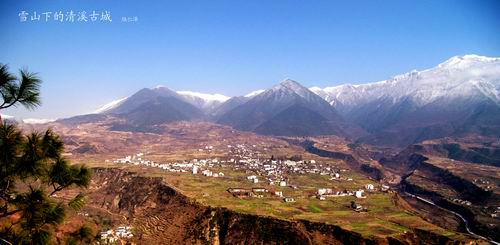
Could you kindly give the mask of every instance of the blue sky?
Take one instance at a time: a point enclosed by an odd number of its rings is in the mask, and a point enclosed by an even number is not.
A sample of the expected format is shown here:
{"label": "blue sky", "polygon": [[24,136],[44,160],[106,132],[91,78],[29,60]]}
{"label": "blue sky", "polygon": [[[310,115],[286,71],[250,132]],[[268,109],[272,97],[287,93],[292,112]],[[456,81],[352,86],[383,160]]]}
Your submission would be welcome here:
{"label": "blue sky", "polygon": [[[261,88],[267,88],[286,78],[297,80],[305,86],[332,86],[343,83],[361,83],[381,80],[412,70],[432,67],[455,55],[474,54],[500,57],[500,1],[420,0],[416,1],[248,0],[151,1],[127,0],[1,0],[0,5],[0,62],[9,64],[13,72],[24,66],[39,73],[43,79],[42,92],[43,106],[32,112],[21,109],[7,110],[2,113],[25,118],[57,118],[90,112],[100,105],[115,99],[127,96],[144,87],[152,87],[161,84],[175,90],[188,90],[209,93],[221,93],[229,96],[242,95]],[[82,22],[31,21],[21,22],[18,13],[71,11],[110,11],[112,22]],[[121,17],[138,17],[138,22],[122,22]]]}

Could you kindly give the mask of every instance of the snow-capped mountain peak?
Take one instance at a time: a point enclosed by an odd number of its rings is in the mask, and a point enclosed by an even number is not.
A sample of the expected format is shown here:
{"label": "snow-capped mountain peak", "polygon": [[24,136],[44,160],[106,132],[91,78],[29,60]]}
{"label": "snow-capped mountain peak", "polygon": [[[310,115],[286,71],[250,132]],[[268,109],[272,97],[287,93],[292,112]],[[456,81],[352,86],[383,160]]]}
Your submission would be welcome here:
{"label": "snow-capped mountain peak", "polygon": [[213,101],[224,102],[231,98],[221,94],[208,94],[196,92],[188,91],[175,91],[179,94],[185,96],[196,97],[202,99],[207,102]]}
{"label": "snow-capped mountain peak", "polygon": [[474,65],[487,63],[496,62],[500,61],[500,58],[489,57],[470,54],[468,55],[458,56],[454,56],[442,63],[437,66],[440,68],[453,68],[462,69],[467,68]]}
{"label": "snow-capped mountain peak", "polygon": [[297,92],[301,91],[305,89],[301,84],[293,80],[289,79],[285,79],[278,84],[273,87],[273,89],[277,89],[286,88]]}
{"label": "snow-capped mountain peak", "polygon": [[420,71],[414,70],[405,74],[397,75],[390,79],[372,83],[353,85],[347,84],[321,89],[317,87],[311,90],[333,105],[341,105],[349,107],[363,104],[382,99],[393,101],[394,103],[409,98],[418,106],[423,106],[438,100],[442,100],[449,101],[455,99],[477,99],[486,98],[500,104],[500,58],[493,58],[475,55],[454,56],[433,68]]}
{"label": "snow-capped mountain peak", "polygon": [[311,97],[311,95],[315,95],[310,90],[302,86],[302,85],[295,81],[290,79],[286,79],[281,82],[265,92],[266,93],[293,93],[303,98],[307,99]]}
{"label": "snow-capped mountain peak", "polygon": [[153,87],[153,89],[157,89],[168,88],[166,86],[162,85],[155,85],[157,86]]}

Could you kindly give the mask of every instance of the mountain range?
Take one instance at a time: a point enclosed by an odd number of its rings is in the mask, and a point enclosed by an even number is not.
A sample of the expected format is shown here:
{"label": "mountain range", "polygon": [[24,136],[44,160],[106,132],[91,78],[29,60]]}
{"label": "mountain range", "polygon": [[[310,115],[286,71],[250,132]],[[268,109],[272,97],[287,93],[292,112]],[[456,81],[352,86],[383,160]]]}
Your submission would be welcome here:
{"label": "mountain range", "polygon": [[362,140],[376,144],[386,144],[391,141],[395,141],[408,144],[431,138],[437,138],[447,136],[458,136],[470,133],[475,133],[483,135],[498,135],[500,131],[500,58],[492,58],[474,55],[454,56],[436,67],[422,71],[414,71],[379,82],[357,85],[343,85],[321,89],[316,87],[310,88],[336,108],[345,119],[364,128],[370,135]]}
{"label": "mountain range", "polygon": [[150,126],[177,121],[210,121],[231,126],[235,129],[269,135],[292,136],[337,135],[357,139],[362,142],[380,145],[395,145],[402,146],[434,138],[475,134],[500,137],[500,59],[474,55],[466,55],[453,57],[433,68],[421,71],[413,71],[379,82],[355,85],[348,84],[324,88],[313,87],[308,89],[295,81],[287,79],[269,89],[256,91],[249,94],[230,98],[219,94],[208,94],[186,91],[175,92],[165,87],[145,88],[129,97],[114,101],[97,110],[94,114],[59,120],[60,122],[77,123],[99,121],[108,118],[117,118],[119,122],[112,125],[110,129],[147,131]]}

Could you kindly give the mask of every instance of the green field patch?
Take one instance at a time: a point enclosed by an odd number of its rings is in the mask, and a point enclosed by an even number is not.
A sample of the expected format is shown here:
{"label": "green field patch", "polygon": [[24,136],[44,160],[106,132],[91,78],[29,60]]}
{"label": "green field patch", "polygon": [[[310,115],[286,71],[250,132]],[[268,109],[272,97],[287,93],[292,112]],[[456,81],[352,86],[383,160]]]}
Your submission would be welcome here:
{"label": "green field patch", "polygon": [[322,213],[322,209],[313,204],[310,204],[308,207],[308,211],[314,213]]}

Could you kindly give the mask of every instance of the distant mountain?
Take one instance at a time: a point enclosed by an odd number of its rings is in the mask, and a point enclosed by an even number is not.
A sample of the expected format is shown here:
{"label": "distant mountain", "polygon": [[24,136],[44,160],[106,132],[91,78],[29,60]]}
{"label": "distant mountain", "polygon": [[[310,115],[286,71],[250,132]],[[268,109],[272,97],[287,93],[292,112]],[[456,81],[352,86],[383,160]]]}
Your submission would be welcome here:
{"label": "distant mountain", "polygon": [[383,81],[358,85],[343,85],[321,89],[316,87],[310,89],[334,106],[348,121],[360,125],[373,135],[362,139],[368,143],[405,145],[418,142],[425,139],[472,133],[496,135],[500,136],[500,58],[492,58],[474,55],[453,57],[436,67],[422,71],[414,71]]}
{"label": "distant mountain", "polygon": [[15,117],[15,116],[8,115],[4,114],[0,114],[0,120],[3,122],[7,122],[16,123],[17,121]]}
{"label": "distant mountain", "polygon": [[35,118],[27,118],[23,119],[17,118],[14,116],[12,116],[4,114],[0,114],[0,116],[1,120],[10,122],[15,123],[34,124],[44,124],[52,122],[56,121],[53,119]]}
{"label": "distant mountain", "polygon": [[[230,98],[220,94],[210,94],[188,91],[179,91],[175,92],[163,86],[158,86],[152,89],[145,88],[135,94],[133,99],[129,100],[130,96],[110,102],[97,109],[94,113],[102,113],[106,114],[113,113],[120,113],[129,109],[123,109],[129,107],[133,108],[147,101],[160,97],[175,97],[196,107],[207,114],[209,114]],[[125,102],[126,104],[122,106]]]}
{"label": "distant mountain", "polygon": [[4,114],[0,114],[0,118],[1,116],[2,120],[12,119],[16,118],[13,116]]}
{"label": "distant mountain", "polygon": [[111,114],[116,115],[125,120],[127,124],[131,124],[138,127],[145,127],[165,123],[186,120],[186,121],[202,119],[204,116],[203,112],[195,106],[185,101],[185,98],[177,93],[163,86],[161,86],[151,89],[146,88],[139,91],[125,100],[118,106],[110,110],[106,111],[106,114]]}
{"label": "distant mountain", "polygon": [[320,97],[298,83],[292,80],[286,80],[253,97],[245,103],[238,106],[224,114],[219,118],[218,123],[229,125],[237,129],[271,135],[315,135],[326,134],[349,135],[349,128],[343,120],[327,102]]}
{"label": "distant mountain", "polygon": [[178,121],[186,121],[199,120],[203,119],[205,115],[200,109],[186,101],[185,97],[163,86],[159,86],[152,89],[146,88],[140,90],[131,96],[126,98],[109,103],[98,110],[99,113],[77,116],[60,120],[57,122],[75,124],[86,123],[105,122],[110,123],[110,130],[151,132],[156,125]]}
{"label": "distant mountain", "polygon": [[147,126],[180,121],[190,121],[204,118],[203,117],[203,112],[194,106],[175,97],[169,96],[160,96],[151,99],[126,112],[119,114],[120,117],[126,119],[127,123],[130,123],[136,126]]}
{"label": "distant mountain", "polygon": [[158,86],[152,89],[146,88],[142,89],[118,104],[118,105],[101,113],[108,114],[121,114],[130,112],[134,110],[146,102],[150,102],[155,100],[160,97],[169,97],[178,99],[183,101],[183,99],[180,95],[173,91],[163,86]]}

